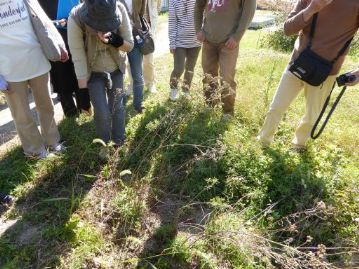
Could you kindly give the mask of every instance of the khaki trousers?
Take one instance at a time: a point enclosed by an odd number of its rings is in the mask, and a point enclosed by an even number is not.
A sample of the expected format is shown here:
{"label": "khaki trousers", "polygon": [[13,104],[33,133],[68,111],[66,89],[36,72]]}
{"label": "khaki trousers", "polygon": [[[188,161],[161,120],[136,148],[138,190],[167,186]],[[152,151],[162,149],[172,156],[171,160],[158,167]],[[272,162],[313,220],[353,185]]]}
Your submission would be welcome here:
{"label": "khaki trousers", "polygon": [[[27,155],[36,155],[45,150],[45,145],[54,146],[60,141],[60,137],[54,118],[54,106],[50,94],[50,83],[49,74],[47,73],[41,76],[26,81],[20,82],[11,82],[9,83],[11,90],[10,94],[5,94],[7,102],[14,120],[18,135],[21,141],[24,152]],[[28,95],[28,86],[31,88],[40,122],[41,134],[40,133],[30,111]]]}
{"label": "khaki trousers", "polygon": [[262,128],[259,135],[259,139],[265,144],[269,145],[273,141],[275,133],[284,114],[290,105],[300,92],[300,91],[304,89],[306,104],[305,114],[300,121],[297,127],[292,143],[299,146],[305,146],[306,143],[310,136],[311,131],[321,111],[325,101],[329,94],[337,76],[329,76],[325,82],[321,86],[315,87],[308,84],[299,79],[286,69],[283,74],[280,83],[276,92]]}
{"label": "khaki trousers", "polygon": [[155,81],[154,64],[154,55],[155,54],[151,53],[143,56],[143,70],[144,82],[147,89],[149,89],[153,86],[155,85]]}
{"label": "khaki trousers", "polygon": [[[154,57],[154,53],[151,53],[143,56],[143,72],[144,82],[147,89],[149,89],[154,86],[155,86],[155,74]],[[156,36],[157,16],[158,18],[157,11],[157,2],[155,6],[153,2],[152,5],[148,1],[148,8],[152,10],[150,12],[152,16],[150,16],[151,25],[151,29],[154,41],[156,40]]]}
{"label": "khaki trousers", "polygon": [[[236,83],[234,79],[236,71],[236,65],[239,51],[239,47],[233,49],[229,49],[224,46],[224,43],[218,44],[214,44],[204,41],[202,49],[202,65],[205,76],[204,81],[204,92],[207,103],[212,106],[217,104],[221,101],[223,104],[223,109],[224,113],[234,113],[234,108],[236,93]],[[221,89],[219,93],[219,81],[221,81]]]}

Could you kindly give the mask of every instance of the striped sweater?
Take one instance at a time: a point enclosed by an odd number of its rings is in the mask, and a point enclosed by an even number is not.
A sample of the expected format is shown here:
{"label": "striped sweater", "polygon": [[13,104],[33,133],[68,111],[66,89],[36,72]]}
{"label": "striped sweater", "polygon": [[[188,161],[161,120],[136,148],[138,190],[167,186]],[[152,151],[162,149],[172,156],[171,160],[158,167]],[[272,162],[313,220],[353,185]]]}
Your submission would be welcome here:
{"label": "striped sweater", "polygon": [[169,22],[168,31],[169,37],[170,49],[174,49],[178,47],[185,48],[190,48],[197,47],[201,46],[201,42],[197,41],[195,28],[194,21],[194,9],[196,0],[169,0]]}

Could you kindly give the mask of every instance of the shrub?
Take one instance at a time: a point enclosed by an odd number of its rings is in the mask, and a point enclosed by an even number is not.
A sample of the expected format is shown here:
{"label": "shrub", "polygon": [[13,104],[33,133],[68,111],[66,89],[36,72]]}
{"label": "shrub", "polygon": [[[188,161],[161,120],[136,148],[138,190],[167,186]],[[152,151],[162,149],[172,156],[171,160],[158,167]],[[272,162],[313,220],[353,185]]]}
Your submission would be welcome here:
{"label": "shrub", "polygon": [[352,56],[359,57],[359,35],[356,35],[351,45],[350,51],[350,55]]}
{"label": "shrub", "polygon": [[272,31],[268,31],[261,40],[261,47],[270,48],[271,48],[278,51],[289,52],[293,50],[294,44],[297,37],[295,36],[286,36],[284,33],[283,27],[278,27]]}

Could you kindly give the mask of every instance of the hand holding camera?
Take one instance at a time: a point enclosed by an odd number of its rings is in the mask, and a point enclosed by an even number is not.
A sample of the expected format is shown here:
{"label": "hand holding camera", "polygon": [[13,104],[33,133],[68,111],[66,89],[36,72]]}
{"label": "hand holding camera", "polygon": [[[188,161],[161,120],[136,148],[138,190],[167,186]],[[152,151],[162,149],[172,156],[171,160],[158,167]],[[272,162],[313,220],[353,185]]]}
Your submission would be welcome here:
{"label": "hand holding camera", "polygon": [[104,34],[102,33],[98,33],[98,36],[101,41],[106,44],[112,45],[113,47],[117,48],[121,47],[124,43],[124,39],[118,34],[114,32],[109,32]]}
{"label": "hand holding camera", "polygon": [[344,86],[353,86],[359,83],[359,69],[358,69],[355,71],[351,72],[341,75],[338,77],[337,78],[337,83],[339,87]]}

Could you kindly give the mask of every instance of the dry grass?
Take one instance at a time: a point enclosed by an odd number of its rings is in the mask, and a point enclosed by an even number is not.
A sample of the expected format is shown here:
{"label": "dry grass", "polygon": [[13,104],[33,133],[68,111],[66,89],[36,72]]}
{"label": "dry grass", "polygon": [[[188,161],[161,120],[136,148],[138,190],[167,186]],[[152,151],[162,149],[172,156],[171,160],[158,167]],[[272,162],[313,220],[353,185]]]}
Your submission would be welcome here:
{"label": "dry grass", "polygon": [[295,2],[296,1],[278,0],[258,0],[257,3],[258,9],[264,10],[281,11],[287,12],[291,9]]}

